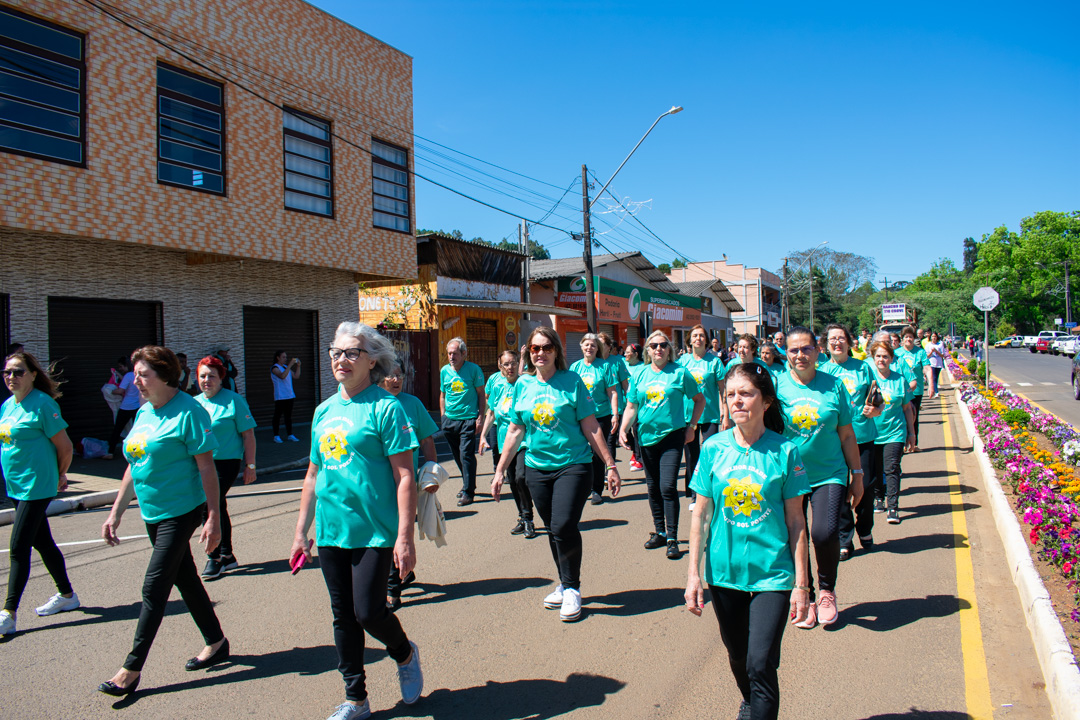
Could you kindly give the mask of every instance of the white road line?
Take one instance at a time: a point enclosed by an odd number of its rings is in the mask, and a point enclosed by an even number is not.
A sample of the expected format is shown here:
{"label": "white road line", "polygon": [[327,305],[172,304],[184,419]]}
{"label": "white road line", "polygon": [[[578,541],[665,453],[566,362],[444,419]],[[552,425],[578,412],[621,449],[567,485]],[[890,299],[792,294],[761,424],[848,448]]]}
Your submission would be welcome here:
{"label": "white road line", "polygon": [[[104,539],[96,539],[94,540],[78,541],[62,543],[57,544],[58,547],[66,547],[101,543],[105,542]],[[145,534],[129,536],[122,536],[119,538],[121,541],[126,540],[139,539],[149,537]],[[9,553],[10,549],[1,549],[0,553]]]}
{"label": "white road line", "polygon": [[1030,383],[1021,382],[1017,384],[1022,387],[1029,387],[1033,385],[1034,384]]}
{"label": "white road line", "polygon": [[1057,384],[1053,382],[1052,382],[1042,382],[1041,384],[1044,386],[1053,386]]}

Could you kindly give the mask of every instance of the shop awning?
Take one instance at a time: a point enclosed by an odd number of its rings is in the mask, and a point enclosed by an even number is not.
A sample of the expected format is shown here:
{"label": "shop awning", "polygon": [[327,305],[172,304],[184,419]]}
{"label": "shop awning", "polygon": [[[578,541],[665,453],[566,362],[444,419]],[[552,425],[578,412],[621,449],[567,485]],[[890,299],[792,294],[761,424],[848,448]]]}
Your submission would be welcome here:
{"label": "shop awning", "polygon": [[724,317],[720,317],[708,314],[702,313],[701,318],[701,324],[706,331],[715,330],[733,330],[734,326],[730,318]]}
{"label": "shop awning", "polygon": [[583,313],[575,309],[545,305],[506,301],[472,299],[466,298],[435,298],[436,306],[471,308],[490,310],[501,310],[514,312],[548,314],[566,317],[582,317]]}

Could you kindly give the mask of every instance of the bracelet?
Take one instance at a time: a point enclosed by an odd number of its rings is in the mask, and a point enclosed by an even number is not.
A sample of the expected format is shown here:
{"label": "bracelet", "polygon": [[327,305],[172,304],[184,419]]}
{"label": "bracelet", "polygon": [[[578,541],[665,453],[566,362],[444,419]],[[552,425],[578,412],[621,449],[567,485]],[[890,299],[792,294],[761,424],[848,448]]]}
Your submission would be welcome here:
{"label": "bracelet", "polygon": [[849,472],[853,475],[860,475],[864,474],[864,471],[860,468],[858,469],[849,469]]}
{"label": "bracelet", "polygon": [[811,592],[811,588],[808,586],[800,586],[796,585],[793,589],[795,590],[799,590],[807,592]]}
{"label": "bracelet", "polygon": [[616,465],[607,465],[606,467],[606,471],[617,470],[617,469]]}

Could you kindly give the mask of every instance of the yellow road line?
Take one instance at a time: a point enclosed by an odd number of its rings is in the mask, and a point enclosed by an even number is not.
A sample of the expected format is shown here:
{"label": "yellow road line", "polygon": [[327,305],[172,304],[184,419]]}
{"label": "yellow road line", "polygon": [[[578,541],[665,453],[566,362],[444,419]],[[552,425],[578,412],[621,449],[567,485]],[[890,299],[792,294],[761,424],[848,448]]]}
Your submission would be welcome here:
{"label": "yellow road line", "polygon": [[970,545],[957,464],[947,406],[942,406],[946,468],[949,478],[951,504],[954,535],[957,539],[955,554],[957,581],[957,596],[960,601],[959,618],[965,682],[965,691],[967,712],[972,720],[992,720],[993,714],[986,661],[976,595]]}

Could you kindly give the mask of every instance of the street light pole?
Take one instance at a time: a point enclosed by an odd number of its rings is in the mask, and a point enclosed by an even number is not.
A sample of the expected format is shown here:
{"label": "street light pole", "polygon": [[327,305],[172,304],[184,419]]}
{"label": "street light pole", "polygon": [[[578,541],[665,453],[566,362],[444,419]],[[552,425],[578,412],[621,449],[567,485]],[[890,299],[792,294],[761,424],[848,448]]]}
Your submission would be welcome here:
{"label": "street light pole", "polygon": [[809,328],[813,334],[814,326],[813,292],[813,275],[812,254],[808,259],[809,263]]}

